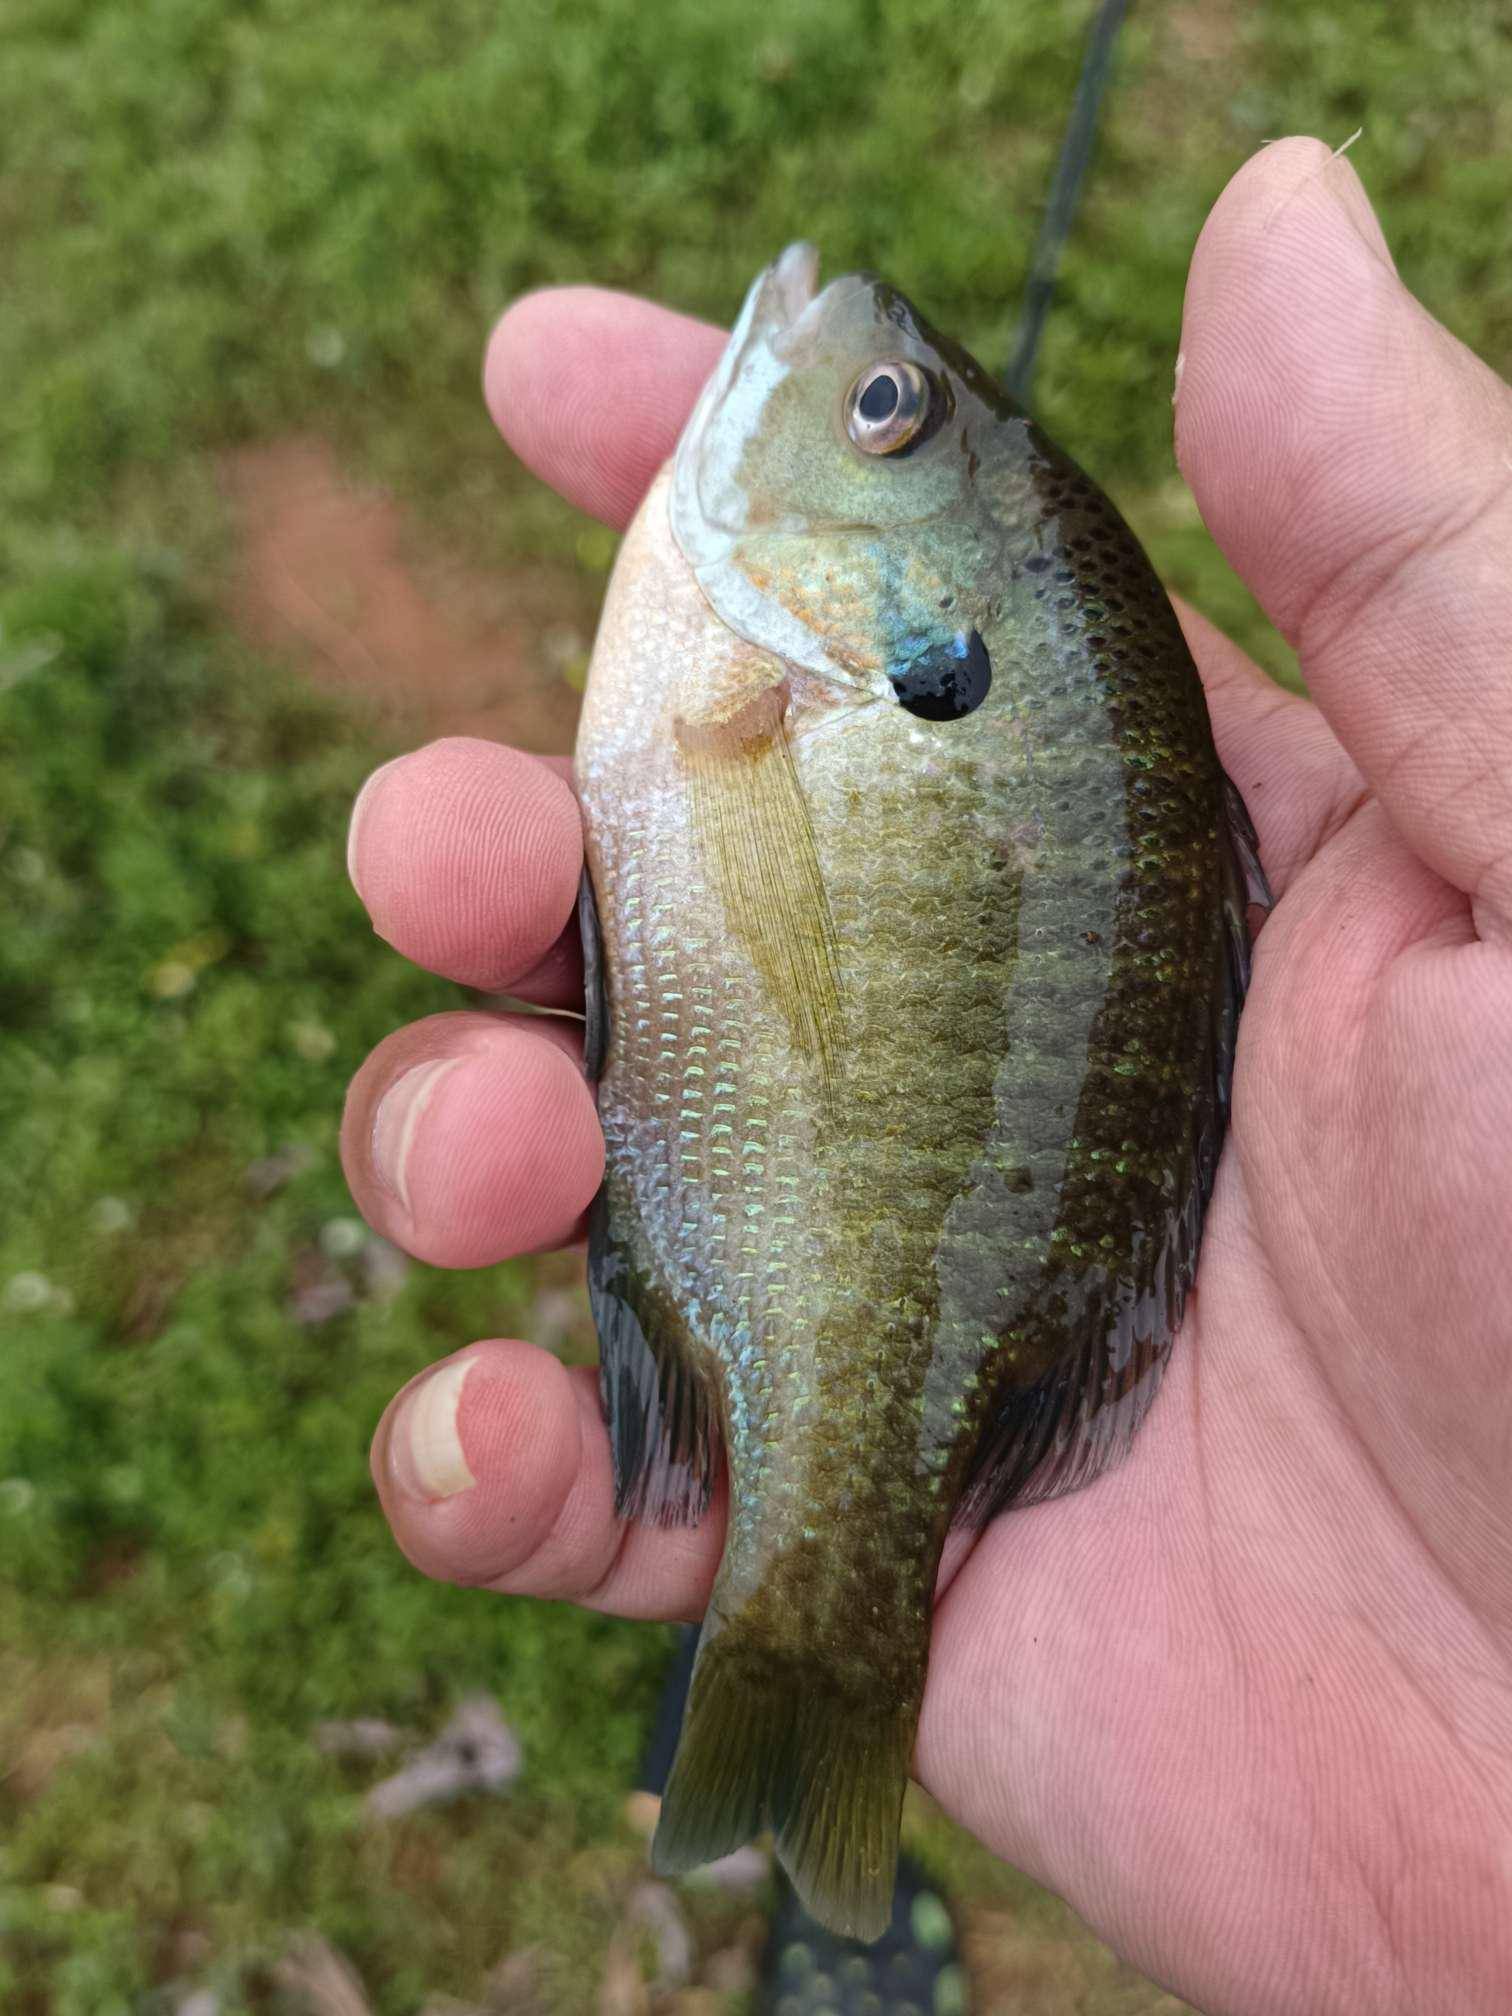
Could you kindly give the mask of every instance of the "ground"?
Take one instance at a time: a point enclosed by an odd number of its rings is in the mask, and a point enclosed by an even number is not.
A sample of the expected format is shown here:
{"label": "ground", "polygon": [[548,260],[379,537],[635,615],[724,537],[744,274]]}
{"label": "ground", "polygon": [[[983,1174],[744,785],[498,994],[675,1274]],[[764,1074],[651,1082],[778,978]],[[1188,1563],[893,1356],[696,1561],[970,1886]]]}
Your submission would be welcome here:
{"label": "ground", "polygon": [[227,613],[242,635],[337,695],[376,708],[393,738],[414,743],[447,733],[487,736],[539,753],[570,753],[597,600],[577,569],[536,563],[486,571],[458,559],[403,515],[391,493],[344,479],[335,452],[314,436],[251,445],[225,458],[223,467],[234,527]]}

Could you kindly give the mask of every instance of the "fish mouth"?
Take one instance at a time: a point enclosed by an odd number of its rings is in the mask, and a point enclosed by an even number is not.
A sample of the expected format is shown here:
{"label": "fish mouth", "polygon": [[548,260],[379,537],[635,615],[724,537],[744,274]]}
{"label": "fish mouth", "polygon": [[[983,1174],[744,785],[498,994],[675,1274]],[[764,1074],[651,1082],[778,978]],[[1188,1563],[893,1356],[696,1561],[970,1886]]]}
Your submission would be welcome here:
{"label": "fish mouth", "polygon": [[772,330],[792,328],[817,296],[820,261],[817,247],[805,241],[797,241],[786,248],[765,272],[760,283],[757,307],[758,319]]}
{"label": "fish mouth", "polygon": [[796,366],[812,361],[815,345],[829,317],[844,313],[853,295],[870,296],[875,292],[875,279],[867,272],[846,273],[820,287],[820,258],[816,247],[803,240],[789,245],[752,283],[733,332],[727,354],[730,362],[729,390],[755,357],[764,353],[775,366]]}
{"label": "fish mouth", "polygon": [[817,248],[804,240],[790,244],[758,278],[750,290],[732,340],[732,351],[747,355],[755,345],[765,345],[777,361],[790,364],[804,360],[824,315],[853,290],[870,291],[873,282],[866,273],[845,274],[820,288],[820,258]]}

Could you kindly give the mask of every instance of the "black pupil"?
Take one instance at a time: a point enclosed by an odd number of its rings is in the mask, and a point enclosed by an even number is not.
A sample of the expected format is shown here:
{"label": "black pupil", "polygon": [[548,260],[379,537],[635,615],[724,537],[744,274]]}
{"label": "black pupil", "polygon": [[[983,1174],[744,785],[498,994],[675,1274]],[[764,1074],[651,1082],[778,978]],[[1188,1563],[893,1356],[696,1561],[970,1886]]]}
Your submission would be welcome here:
{"label": "black pupil", "polygon": [[897,381],[891,374],[883,372],[872,379],[861,395],[857,405],[860,415],[868,421],[877,422],[889,418],[897,409],[900,397]]}
{"label": "black pupil", "polygon": [[979,706],[989,690],[991,679],[990,657],[980,634],[973,630],[918,654],[900,671],[890,674],[896,695],[904,709],[922,720],[947,721],[961,718]]}

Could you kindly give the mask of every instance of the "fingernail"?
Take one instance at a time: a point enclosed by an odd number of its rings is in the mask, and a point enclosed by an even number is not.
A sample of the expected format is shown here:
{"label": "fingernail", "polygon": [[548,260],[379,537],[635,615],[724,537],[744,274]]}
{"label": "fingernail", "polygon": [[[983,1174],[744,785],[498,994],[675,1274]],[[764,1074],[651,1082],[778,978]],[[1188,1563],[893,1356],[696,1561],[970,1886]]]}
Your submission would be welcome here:
{"label": "fingernail", "polygon": [[430,1060],[403,1073],[381,1097],[374,1116],[372,1134],[372,1159],[376,1174],[408,1212],[411,1207],[407,1176],[407,1165],[420,1122],[441,1081],[464,1060],[460,1055]]}
{"label": "fingernail", "polygon": [[629,1794],[624,1805],[624,1816],[633,1831],[648,1841],[655,1832],[661,1809],[661,1799],[659,1795],[643,1790],[637,1790]]}
{"label": "fingernail", "polygon": [[397,1484],[407,1495],[431,1502],[447,1499],[475,1486],[476,1480],[467,1463],[457,1426],[462,1389],[475,1360],[465,1358],[449,1362],[414,1386],[401,1404],[390,1431],[390,1468]]}
{"label": "fingernail", "polygon": [[1180,350],[1175,361],[1171,401],[1174,407],[1179,396],[1181,382],[1185,367],[1185,352]]}
{"label": "fingernail", "polygon": [[366,780],[354,801],[350,817],[347,844],[347,864],[349,879],[360,897],[364,896],[356,870],[360,830],[363,822],[376,800],[378,784],[400,759],[396,758],[378,767]]}

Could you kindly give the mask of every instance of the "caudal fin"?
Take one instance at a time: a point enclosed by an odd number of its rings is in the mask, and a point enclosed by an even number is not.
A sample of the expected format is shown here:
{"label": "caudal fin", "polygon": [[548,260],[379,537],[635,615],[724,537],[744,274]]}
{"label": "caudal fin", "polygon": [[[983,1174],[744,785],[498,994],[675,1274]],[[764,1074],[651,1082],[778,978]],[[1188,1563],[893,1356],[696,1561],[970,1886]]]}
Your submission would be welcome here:
{"label": "caudal fin", "polygon": [[809,1914],[838,1935],[873,1941],[885,1931],[892,1913],[901,1809],[916,1722],[915,1704],[878,1711],[827,1686],[822,1669],[776,1660],[747,1648],[737,1623],[703,1644],[695,1667],[681,1739],[664,1797],[652,1853],[654,1867],[664,1875],[685,1872],[739,1848],[768,1825],[775,1831],[777,1854]]}

